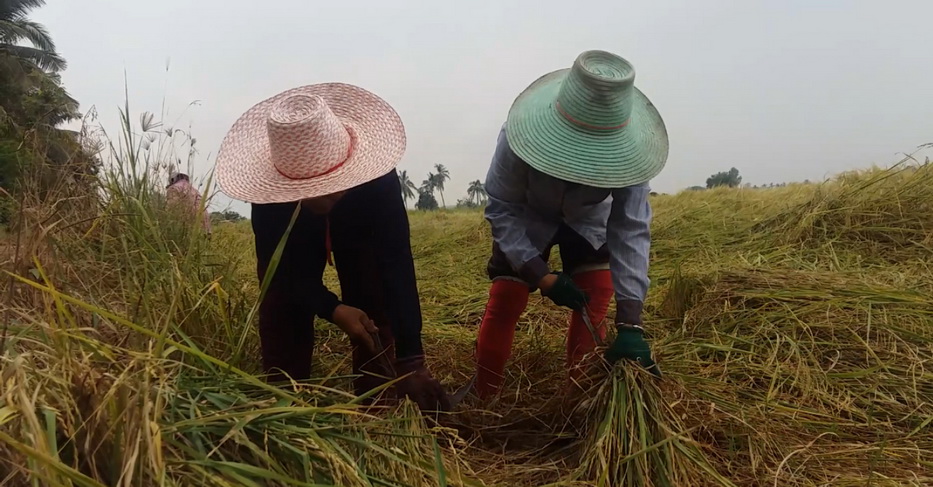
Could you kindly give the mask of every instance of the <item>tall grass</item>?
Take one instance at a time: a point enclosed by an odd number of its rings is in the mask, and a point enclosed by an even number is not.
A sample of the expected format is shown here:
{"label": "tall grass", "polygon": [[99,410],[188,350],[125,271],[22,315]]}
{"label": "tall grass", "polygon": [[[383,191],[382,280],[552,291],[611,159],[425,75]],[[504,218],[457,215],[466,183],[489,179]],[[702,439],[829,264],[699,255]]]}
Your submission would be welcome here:
{"label": "tall grass", "polygon": [[[40,242],[25,252],[16,277],[15,300],[5,306],[10,318],[2,363],[3,390],[0,399],[0,484],[24,485],[472,485],[450,447],[453,438],[429,428],[407,402],[389,411],[361,407],[358,399],[339,388],[347,379],[334,374],[285,390],[257,379],[257,340],[253,322],[259,284],[244,279],[253,253],[235,228],[221,228],[209,242],[198,227],[165,204],[163,188],[177,132],[165,131],[146,114],[138,126],[131,124],[126,107],[120,143],[107,143],[107,167],[91,189],[77,187],[85,203],[51,216],[27,217],[18,228]],[[203,187],[205,196],[212,190],[209,178]],[[63,189],[55,200],[71,198]]]}
{"label": "tall grass", "polygon": [[[164,204],[164,181],[171,165],[196,158],[189,135],[163,126],[146,114],[136,123],[124,107],[122,132],[112,141],[101,133],[107,167],[89,184],[64,178],[49,191],[25,194],[16,202],[18,219],[5,243],[3,325],[5,330],[0,369],[0,485],[457,485],[674,486],[683,485],[842,486],[933,485],[933,270],[930,165],[905,162],[892,168],[845,174],[825,183],[763,190],[725,189],[653,197],[652,285],[646,305],[646,329],[665,376],[661,381],[625,363],[609,369],[597,359],[583,384],[567,384],[563,362],[568,314],[536,295],[520,321],[502,396],[484,404],[468,401],[460,411],[429,425],[409,402],[387,407],[364,406],[349,391],[348,343],[334,327],[318,322],[314,367],[320,378],[284,389],[260,380],[255,313],[263,285],[257,280],[249,222],[217,226],[211,239]],[[438,378],[455,387],[473,372],[471,353],[488,292],[485,265],[490,246],[488,227],[476,211],[412,213],[412,240],[425,319],[424,340],[430,366]],[[209,176],[201,187],[205,197],[215,191]],[[336,284],[334,271],[328,268],[326,282]]]}

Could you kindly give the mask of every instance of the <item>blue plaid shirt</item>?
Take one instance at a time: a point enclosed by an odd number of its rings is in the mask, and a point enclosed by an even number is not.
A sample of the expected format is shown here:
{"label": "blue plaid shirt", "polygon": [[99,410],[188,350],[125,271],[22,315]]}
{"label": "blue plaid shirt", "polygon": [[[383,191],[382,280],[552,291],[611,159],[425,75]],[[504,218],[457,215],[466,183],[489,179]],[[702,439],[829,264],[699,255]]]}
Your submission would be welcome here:
{"label": "blue plaid shirt", "polygon": [[623,188],[607,189],[577,185],[547,175],[530,167],[509,148],[505,129],[503,125],[486,179],[485,186],[489,199],[484,215],[491,225],[492,236],[517,273],[534,285],[551,270],[540,256],[555,235],[561,223],[565,223],[597,249],[607,242],[610,250],[610,264],[618,309],[617,322],[641,324],[640,315],[649,284],[648,267],[651,238],[649,230],[652,214],[648,198],[650,189],[647,183]]}

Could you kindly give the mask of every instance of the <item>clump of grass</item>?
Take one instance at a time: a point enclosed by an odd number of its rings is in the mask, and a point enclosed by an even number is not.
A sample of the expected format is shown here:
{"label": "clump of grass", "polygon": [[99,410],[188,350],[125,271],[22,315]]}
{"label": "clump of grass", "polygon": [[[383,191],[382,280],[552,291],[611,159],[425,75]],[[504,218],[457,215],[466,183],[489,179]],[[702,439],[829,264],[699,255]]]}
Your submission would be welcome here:
{"label": "clump of grass", "polygon": [[639,368],[634,367],[629,363],[622,363],[596,383],[595,390],[589,391],[584,413],[585,439],[580,454],[580,464],[574,480],[586,479],[589,485],[598,487],[619,486],[678,486],[682,485],[711,486],[734,486],[732,482],[719,473],[709,460],[705,452],[691,436],[693,428],[687,427],[656,379]]}
{"label": "clump of grass", "polygon": [[[231,485],[439,485],[473,485],[463,464],[450,454],[453,440],[445,442],[443,432],[429,429],[408,402],[391,411],[361,407],[353,396],[311,382],[295,393],[274,388],[198,350],[159,336],[144,353],[102,343],[84,330],[34,323],[15,330],[14,348],[28,347],[29,351],[18,354],[3,366],[2,449],[13,481],[26,483],[27,478],[40,479],[52,485]],[[69,297],[57,295],[64,302],[77,302]],[[157,350],[160,339],[167,347]],[[14,459],[24,460],[15,468]]]}
{"label": "clump of grass", "polygon": [[682,384],[692,397],[684,410],[690,424],[701,425],[697,433],[720,452],[730,478],[753,480],[771,479],[781,485],[804,485],[901,479],[902,485],[920,485],[929,481],[933,440],[928,427],[933,416],[933,381],[928,368],[933,364],[933,304],[925,293],[864,285],[857,276],[759,269],[726,271],[707,278],[711,282],[685,319],[682,328],[666,337],[667,372]]}
{"label": "clump of grass", "polygon": [[839,175],[836,180],[818,186],[808,199],[770,217],[755,228],[756,232],[763,234],[771,233],[778,244],[790,244],[823,252],[836,248],[856,251],[870,261],[893,263],[926,258],[933,245],[933,187],[928,181],[933,175],[933,164],[915,164],[909,156],[892,168],[850,172]]}

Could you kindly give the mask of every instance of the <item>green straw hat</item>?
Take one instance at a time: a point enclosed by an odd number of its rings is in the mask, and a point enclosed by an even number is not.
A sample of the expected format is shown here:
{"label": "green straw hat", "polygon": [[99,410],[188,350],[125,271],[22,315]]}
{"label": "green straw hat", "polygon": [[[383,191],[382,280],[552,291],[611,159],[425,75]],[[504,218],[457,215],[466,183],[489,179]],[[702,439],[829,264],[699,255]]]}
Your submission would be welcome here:
{"label": "green straw hat", "polygon": [[659,173],[666,163],[669,147],[667,132],[661,116],[646,96],[634,86],[634,68],[627,60],[609,52],[594,50],[581,53],[571,68],[558,70],[542,76],[528,87],[516,98],[508,114],[506,132],[510,148],[530,166],[551,176],[571,182],[601,188],[625,187],[647,182]]}

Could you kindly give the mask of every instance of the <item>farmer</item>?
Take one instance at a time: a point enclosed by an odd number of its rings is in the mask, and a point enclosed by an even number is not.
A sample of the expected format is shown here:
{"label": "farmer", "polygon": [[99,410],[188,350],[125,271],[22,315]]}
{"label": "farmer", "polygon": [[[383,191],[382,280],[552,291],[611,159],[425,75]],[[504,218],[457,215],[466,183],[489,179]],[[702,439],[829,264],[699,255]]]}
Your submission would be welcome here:
{"label": "farmer", "polygon": [[[580,54],[571,68],[554,71],[536,80],[516,98],[500,133],[485,184],[490,199],[484,215],[491,224],[493,243],[487,271],[492,284],[475,351],[477,366],[475,393],[483,399],[499,391],[506,362],[510,356],[517,321],[527,305],[529,294],[537,289],[556,304],[572,310],[566,345],[566,364],[575,378],[574,366],[596,345],[584,318],[584,308],[600,340],[606,337],[604,318],[613,293],[617,304],[614,322],[619,333],[604,355],[611,363],[623,358],[635,360],[658,376],[659,372],[643,334],[641,311],[649,283],[647,274],[650,242],[649,181],[663,169],[669,151],[665,125],[652,103],[634,85],[634,68],[625,60],[608,52],[590,51]],[[553,273],[548,264],[551,248],[559,245],[563,271]]]}
{"label": "farmer", "polygon": [[[408,396],[424,410],[446,410],[450,404],[444,389],[427,369],[421,340],[422,318],[410,244],[408,220],[395,167],[406,149],[405,127],[394,109],[378,96],[358,87],[335,82],[293,88],[257,104],[240,117],[225,137],[217,157],[218,182],[228,195],[251,203],[259,279],[262,283],[276,260],[274,256],[297,208],[298,212],[259,309],[259,326],[263,367],[271,381],[310,379],[315,315],[336,325],[347,334],[353,347],[352,358],[355,391],[359,395],[398,376],[409,375],[397,384],[396,394]],[[333,257],[340,284],[340,299],[322,283],[322,273]]]}
{"label": "farmer", "polygon": [[175,206],[184,214],[186,213],[195,219],[199,213],[201,213],[203,229],[209,237],[211,234],[211,228],[210,219],[205,207],[202,211],[201,204],[201,195],[198,190],[191,185],[188,175],[183,173],[173,173],[169,179],[169,184],[166,189],[167,198],[169,205]]}

